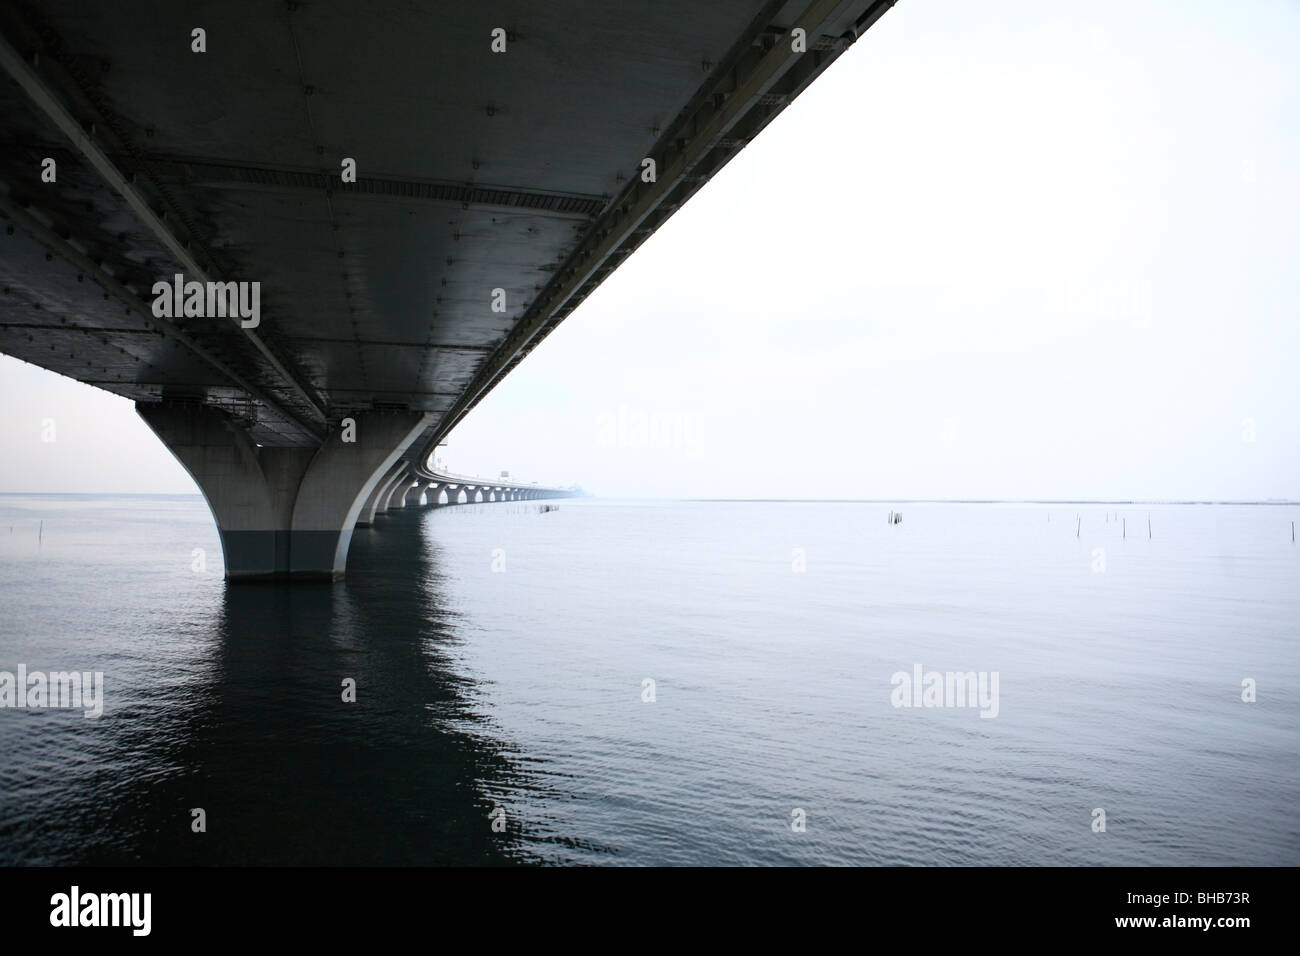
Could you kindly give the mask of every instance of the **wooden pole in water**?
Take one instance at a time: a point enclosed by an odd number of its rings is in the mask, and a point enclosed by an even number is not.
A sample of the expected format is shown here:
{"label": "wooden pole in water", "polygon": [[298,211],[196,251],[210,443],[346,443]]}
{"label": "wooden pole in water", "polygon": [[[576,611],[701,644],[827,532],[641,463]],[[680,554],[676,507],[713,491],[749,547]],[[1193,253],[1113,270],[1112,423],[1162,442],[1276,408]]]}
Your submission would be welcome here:
{"label": "wooden pole in water", "polygon": [[1081,517],[1077,517],[1076,538],[1078,538],[1080,533],[1081,525]]}
{"label": "wooden pole in water", "polygon": [[1126,519],[1127,518],[1123,519],[1123,538],[1126,539]]}
{"label": "wooden pole in water", "polygon": [[1149,538],[1150,540],[1152,536],[1151,529],[1151,520],[1149,516],[1148,518],[1148,526]]}
{"label": "wooden pole in water", "polygon": [[42,543],[43,537],[43,518],[40,522],[38,530],[38,544]]}

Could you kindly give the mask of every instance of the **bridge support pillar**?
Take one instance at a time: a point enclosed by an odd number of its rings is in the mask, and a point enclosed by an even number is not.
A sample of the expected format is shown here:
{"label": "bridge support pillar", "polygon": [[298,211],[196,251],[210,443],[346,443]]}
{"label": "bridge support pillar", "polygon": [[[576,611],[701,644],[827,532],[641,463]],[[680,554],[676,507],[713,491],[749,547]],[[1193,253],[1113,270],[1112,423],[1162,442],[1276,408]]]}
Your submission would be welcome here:
{"label": "bridge support pillar", "polygon": [[391,491],[393,485],[398,479],[407,466],[407,462],[398,459],[375,484],[365,501],[358,516],[357,527],[365,527],[373,525],[376,514],[381,504],[387,501],[387,496]]}
{"label": "bridge support pillar", "polygon": [[220,412],[206,406],[171,404],[136,404],[137,412],[191,475],[206,499],[220,532],[227,579],[336,578],[343,576],[354,526],[371,493],[432,419],[432,414],[411,412],[358,414],[354,442],[342,442],[340,433],[332,433],[321,447],[258,447],[237,424]]}
{"label": "bridge support pillar", "polygon": [[387,511],[405,507],[405,495],[415,480],[408,468],[404,468],[398,478],[390,487],[386,498],[381,498],[380,511]]}
{"label": "bridge support pillar", "polygon": [[407,491],[404,498],[403,506],[407,508],[415,508],[421,506],[421,501],[426,490],[430,487],[432,483],[426,480],[418,480]]}

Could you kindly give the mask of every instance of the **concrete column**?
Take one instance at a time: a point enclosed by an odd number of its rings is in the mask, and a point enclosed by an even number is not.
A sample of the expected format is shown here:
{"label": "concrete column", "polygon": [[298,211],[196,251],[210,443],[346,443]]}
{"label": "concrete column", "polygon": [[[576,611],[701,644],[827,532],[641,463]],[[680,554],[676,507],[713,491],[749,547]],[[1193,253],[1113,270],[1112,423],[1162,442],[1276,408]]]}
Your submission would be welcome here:
{"label": "concrete column", "polygon": [[344,443],[336,431],[319,447],[259,447],[223,413],[204,405],[136,404],[137,412],[191,475],[205,497],[221,534],[227,579],[265,579],[281,577],[341,577],[345,570],[348,549],[356,521],[372,490],[434,417],[428,413],[358,413],[355,442]]}
{"label": "concrete column", "polygon": [[357,527],[366,527],[373,524],[380,499],[389,493],[393,484],[399,478],[406,467],[406,461],[399,459],[388,470],[374,486],[363,505],[359,514]]}
{"label": "concrete column", "polygon": [[406,493],[415,480],[407,467],[392,485],[386,498],[381,500],[381,511],[387,511],[403,508]]}
{"label": "concrete column", "polygon": [[406,493],[404,500],[404,507],[409,508],[416,508],[420,506],[426,489],[432,484],[426,480],[421,479],[416,481]]}
{"label": "concrete column", "polygon": [[401,507],[405,491],[411,480],[411,476],[408,463],[403,461],[403,467],[395,479],[389,486],[379,500],[379,509],[381,513],[396,507]]}

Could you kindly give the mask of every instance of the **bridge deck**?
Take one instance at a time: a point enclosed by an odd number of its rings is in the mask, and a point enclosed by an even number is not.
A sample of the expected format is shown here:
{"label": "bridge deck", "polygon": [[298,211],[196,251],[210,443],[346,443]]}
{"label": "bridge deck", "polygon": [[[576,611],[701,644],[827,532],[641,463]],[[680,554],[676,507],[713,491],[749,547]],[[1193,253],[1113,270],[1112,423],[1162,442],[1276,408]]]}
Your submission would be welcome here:
{"label": "bridge deck", "polygon": [[[263,0],[152,4],[86,4],[80,0],[47,0],[33,5],[0,4],[5,73],[0,79],[0,213],[8,227],[0,239],[0,351],[142,402],[181,399],[223,408],[262,446],[317,445],[341,417],[370,408],[432,412],[431,424],[410,453],[418,466],[438,439],[624,258],[892,4],[892,0],[658,2],[632,5],[574,0],[415,4],[267,3]],[[203,317],[157,318],[152,312],[154,282],[179,273],[189,278],[260,283],[260,325]],[[492,52],[492,30],[506,29],[506,52]],[[357,182],[342,182],[343,159],[356,160]],[[645,157],[657,161],[657,181],[641,181]],[[807,31],[806,53],[793,50],[794,27]],[[206,52],[192,51],[193,29],[205,30]],[[55,183],[40,178],[47,157],[57,163]],[[492,309],[497,289],[504,291],[504,312]]]}

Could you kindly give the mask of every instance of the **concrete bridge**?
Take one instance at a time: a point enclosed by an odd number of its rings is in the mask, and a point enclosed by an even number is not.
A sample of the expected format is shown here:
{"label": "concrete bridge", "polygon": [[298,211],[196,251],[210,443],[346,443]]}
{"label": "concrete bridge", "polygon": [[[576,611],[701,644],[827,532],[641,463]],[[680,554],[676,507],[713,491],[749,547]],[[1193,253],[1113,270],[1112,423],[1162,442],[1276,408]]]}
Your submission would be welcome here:
{"label": "concrete bridge", "polygon": [[403,462],[391,468],[392,476],[380,481],[363,505],[356,521],[356,527],[373,525],[376,515],[396,509],[426,506],[443,507],[452,505],[494,502],[515,502],[576,496],[579,491],[504,481],[495,481],[438,472],[431,477],[416,475]]}
{"label": "concrete bridge", "polygon": [[[196,480],[220,529],[229,578],[341,575],[354,526],[433,490],[435,499],[508,500],[566,491],[440,476],[427,467],[433,450],[480,400],[649,236],[886,12],[895,0],[671,0],[637,5],[578,0],[445,3],[230,0],[164,3],[0,0],[0,219],[0,351],[134,400],[139,413]],[[797,201],[797,184],[774,184],[768,202]]]}

